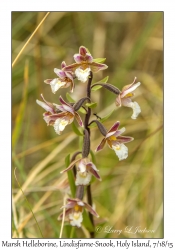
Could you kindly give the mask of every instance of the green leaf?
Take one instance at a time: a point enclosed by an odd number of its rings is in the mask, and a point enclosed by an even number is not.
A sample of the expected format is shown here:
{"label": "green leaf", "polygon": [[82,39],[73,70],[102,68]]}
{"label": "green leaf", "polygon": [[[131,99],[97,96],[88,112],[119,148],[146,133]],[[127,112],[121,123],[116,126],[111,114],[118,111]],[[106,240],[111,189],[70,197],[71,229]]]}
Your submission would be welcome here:
{"label": "green leaf", "polygon": [[81,149],[83,146],[84,137],[80,136],[79,139],[79,148]]}
{"label": "green leaf", "polygon": [[76,135],[77,134],[79,136],[83,136],[83,135],[79,130],[73,121],[72,126],[72,128]]}
{"label": "green leaf", "polygon": [[72,102],[75,103],[75,100],[71,97],[69,93],[67,91],[66,96],[67,100],[72,103]]}
{"label": "green leaf", "polygon": [[90,150],[90,154],[92,159],[92,161],[96,166],[96,161],[95,156],[92,150]]}
{"label": "green leaf", "polygon": [[102,88],[102,86],[98,85],[99,86],[94,86],[92,89],[92,91],[94,91],[98,90]]}
{"label": "green leaf", "polygon": [[100,63],[101,63],[105,62],[106,58],[97,58],[93,60],[93,62]]}
{"label": "green leaf", "polygon": [[[73,171],[67,171],[68,178],[71,191],[72,196],[74,199],[76,191],[74,176]],[[66,168],[70,165],[70,154],[66,156],[65,160],[65,164]]]}
{"label": "green leaf", "polygon": [[70,236],[69,238],[72,238],[70,239],[75,238],[75,227],[72,226]]}
{"label": "green leaf", "polygon": [[[107,76],[100,81],[100,82],[104,83],[108,83],[107,82],[109,78],[109,76]],[[98,83],[99,83],[99,82],[98,81]]]}
{"label": "green leaf", "polygon": [[86,106],[89,108],[95,108],[97,105],[97,103],[86,103]]}
{"label": "green leaf", "polygon": [[[105,121],[111,116],[115,109],[113,110],[107,115],[100,120],[98,120],[102,123]],[[97,124],[95,123],[93,123],[89,126],[88,127],[92,128],[97,126]]]}
{"label": "green leaf", "polygon": [[94,232],[94,228],[88,214],[86,211],[87,210],[84,210],[83,215],[83,222],[82,223],[88,231],[93,232]]}
{"label": "green leaf", "polygon": [[81,107],[78,111],[79,111],[84,114],[86,114],[87,113],[85,109]]}
{"label": "green leaf", "polygon": [[66,168],[70,165],[70,154],[66,156],[65,160],[65,164]]}
{"label": "green leaf", "polygon": [[103,123],[105,121],[111,116],[115,109],[113,109],[110,113],[101,119],[100,122]]}

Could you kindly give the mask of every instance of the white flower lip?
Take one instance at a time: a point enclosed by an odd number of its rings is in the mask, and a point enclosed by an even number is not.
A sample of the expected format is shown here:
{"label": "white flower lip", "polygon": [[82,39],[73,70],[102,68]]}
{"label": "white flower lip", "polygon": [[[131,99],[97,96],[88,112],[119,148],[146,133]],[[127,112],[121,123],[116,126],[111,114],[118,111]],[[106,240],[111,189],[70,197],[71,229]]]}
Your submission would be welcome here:
{"label": "white flower lip", "polygon": [[70,224],[73,226],[81,227],[81,224],[83,220],[82,213],[83,212],[75,212],[70,214],[69,213]]}
{"label": "white flower lip", "polygon": [[68,124],[69,123],[68,120],[59,118],[55,121],[54,126],[55,132],[60,135],[60,132],[63,131]]}
{"label": "white flower lip", "polygon": [[78,80],[83,81],[81,82],[86,82],[90,73],[90,68],[86,68],[85,70],[80,69],[82,68],[77,68],[75,71],[75,75],[77,76]]}
{"label": "white flower lip", "polygon": [[56,79],[53,79],[50,83],[51,89],[54,94],[55,94],[58,89],[65,85],[65,82],[60,81],[57,77]]}
{"label": "white flower lip", "polygon": [[123,160],[127,158],[128,156],[128,148],[123,144],[119,144],[115,146],[113,144],[112,147],[119,159],[119,160]]}
{"label": "white flower lip", "polygon": [[141,114],[141,109],[138,103],[136,102],[132,102],[132,106],[131,106],[133,110],[133,113],[131,117],[132,119],[136,119],[138,116],[140,112]]}
{"label": "white flower lip", "polygon": [[91,175],[92,177],[91,173],[87,172],[83,172],[85,173],[84,177],[80,171],[77,171],[76,180],[75,182],[76,186],[81,185],[85,185],[85,186],[89,184],[91,180]]}
{"label": "white flower lip", "polygon": [[123,105],[127,107],[129,107],[133,109],[133,113],[131,117],[132,119],[136,119],[141,112],[141,109],[138,103],[137,102],[133,102],[129,100],[128,102],[128,99],[126,99],[122,101]]}

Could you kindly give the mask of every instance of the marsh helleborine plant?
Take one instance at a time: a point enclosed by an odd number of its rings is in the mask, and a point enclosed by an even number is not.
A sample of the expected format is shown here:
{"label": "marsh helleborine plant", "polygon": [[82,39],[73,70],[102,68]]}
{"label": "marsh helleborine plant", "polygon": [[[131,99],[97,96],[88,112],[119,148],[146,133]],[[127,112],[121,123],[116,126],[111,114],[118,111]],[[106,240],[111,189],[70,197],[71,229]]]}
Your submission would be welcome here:
{"label": "marsh helleborine plant", "polygon": [[[132,141],[132,137],[122,135],[125,131],[124,127],[119,129],[120,122],[116,121],[114,125],[108,130],[103,126],[99,119],[91,120],[90,122],[92,105],[91,98],[91,90],[97,86],[105,88],[111,92],[116,96],[114,100],[117,107],[125,106],[133,109],[132,119],[136,119],[141,110],[141,109],[137,102],[133,102],[131,98],[132,98],[134,94],[133,92],[140,84],[140,82],[136,83],[136,77],[131,84],[123,87],[122,91],[113,85],[104,81],[99,82],[92,85],[93,73],[97,73],[98,71],[107,69],[109,67],[105,64],[102,64],[102,59],[98,58],[94,59],[87,48],[82,45],[79,49],[79,53],[73,56],[75,63],[68,65],[63,61],[61,64],[61,69],[54,68],[54,71],[58,78],[53,79],[48,79],[43,82],[50,85],[51,90],[54,94],[61,88],[69,88],[72,93],[75,87],[74,79],[78,79],[83,84],[86,89],[86,96],[73,103],[72,102],[68,103],[60,96],[59,97],[60,105],[46,101],[41,94],[42,101],[36,101],[45,111],[43,114],[43,118],[47,124],[53,126],[56,133],[60,135],[65,128],[75,120],[77,121],[77,126],[83,127],[83,145],[81,151],[76,151],[69,166],[60,173],[64,173],[73,169],[75,179],[76,193],[76,197],[70,198],[67,199],[67,204],[61,208],[66,208],[65,214],[68,218],[72,226],[80,227],[83,220],[83,216],[82,213],[84,208],[88,210],[92,224],[94,224],[93,217],[94,216],[98,217],[98,215],[92,207],[92,199],[90,185],[92,174],[96,179],[102,181],[98,172],[100,172],[89,157],[90,151],[90,125],[95,122],[99,130],[103,137],[100,143],[97,147],[95,151],[99,151],[103,149],[106,143],[115,153],[120,161],[128,158],[128,149],[125,144]],[[87,197],[88,203],[84,202],[83,199],[85,186],[87,186]],[[84,123],[78,112],[83,108],[85,112]],[[79,154],[81,154],[81,158],[77,159],[76,158]],[[91,232],[91,236],[93,237],[93,232]],[[84,105],[86,101],[88,104]],[[63,214],[59,216],[62,218]]]}

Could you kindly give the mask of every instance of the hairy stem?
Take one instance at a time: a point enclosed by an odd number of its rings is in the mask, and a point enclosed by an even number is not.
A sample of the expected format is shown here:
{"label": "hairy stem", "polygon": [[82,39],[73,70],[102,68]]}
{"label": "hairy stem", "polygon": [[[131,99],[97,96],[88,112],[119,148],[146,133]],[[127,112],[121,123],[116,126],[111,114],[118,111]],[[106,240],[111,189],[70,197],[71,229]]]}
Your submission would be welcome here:
{"label": "hairy stem", "polygon": [[[91,110],[89,107],[87,110],[87,114],[85,115],[84,126],[84,139],[83,143],[82,156],[83,158],[88,157],[90,150],[90,128],[88,127],[89,123],[89,121],[91,114]],[[87,95],[85,99],[89,100],[90,102],[91,94],[91,85],[93,76],[92,72],[90,72],[89,79],[87,85]],[[84,190],[84,186],[82,185],[78,185],[80,186],[77,186],[76,194],[76,198],[83,199]],[[87,195],[88,203],[91,207],[92,205],[92,198],[90,185],[88,185],[87,188]],[[89,212],[89,215],[92,225],[94,225],[93,217]],[[94,238],[94,232],[90,232],[91,238]]]}
{"label": "hairy stem", "polygon": [[[88,132],[89,136],[89,149],[90,147],[90,128],[88,127],[89,123],[90,115],[91,117],[91,110],[92,109],[88,108],[87,114],[86,114],[84,123],[85,129]],[[93,76],[92,72],[90,72],[89,79],[87,86],[87,97],[91,98],[91,85],[93,77]],[[87,187],[87,195],[88,203],[91,207],[92,206],[92,202],[91,187],[89,184]],[[92,223],[93,226],[94,224],[93,218],[92,214],[89,213],[89,217]],[[90,232],[91,238],[94,238],[94,232]]]}

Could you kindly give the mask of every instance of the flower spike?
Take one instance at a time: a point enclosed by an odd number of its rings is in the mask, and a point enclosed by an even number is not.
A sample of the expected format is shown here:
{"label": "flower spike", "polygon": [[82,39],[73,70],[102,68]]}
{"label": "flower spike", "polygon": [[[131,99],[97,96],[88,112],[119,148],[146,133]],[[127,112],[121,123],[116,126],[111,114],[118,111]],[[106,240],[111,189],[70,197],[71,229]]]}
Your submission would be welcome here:
{"label": "flower spike", "polygon": [[[71,97],[66,95],[69,102],[66,101],[59,95],[59,104],[48,102],[41,94],[42,101],[36,100],[37,104],[44,109],[43,118],[47,125],[53,126],[56,133],[60,135],[67,125],[71,124],[75,119],[82,128],[84,126],[83,133],[73,125],[74,132],[79,136],[83,136],[81,149],[76,150],[70,159],[70,153],[65,160],[66,168],[59,173],[63,173],[73,170],[73,176],[64,180],[58,187],[64,189],[65,193],[69,192],[71,187],[72,194],[76,198],[67,198],[67,201],[62,208],[64,208],[64,212],[59,217],[59,219],[63,219],[63,214],[67,217],[71,225],[80,228],[83,221],[83,213],[84,209],[87,209],[93,227],[95,225],[93,216],[99,217],[95,210],[93,209],[91,181],[92,177],[93,176],[101,182],[99,171],[93,162],[95,162],[94,156],[91,150],[91,124],[95,123],[103,137],[100,143],[96,149],[96,151],[102,150],[107,142],[108,147],[114,151],[120,161],[126,159],[128,156],[128,149],[125,144],[135,139],[131,137],[122,135],[125,131],[124,127],[119,129],[120,123],[119,121],[115,122],[108,131],[102,123],[109,118],[113,111],[103,118],[99,117],[95,112],[99,112],[98,107],[97,110],[91,110],[97,106],[97,102],[93,103],[92,90],[96,91],[102,87],[115,94],[116,98],[115,102],[117,106],[126,106],[133,109],[132,119],[136,119],[141,111],[141,109],[137,102],[133,102],[130,98],[134,95],[133,92],[140,84],[140,82],[136,83],[136,77],[132,84],[123,87],[121,92],[117,87],[107,82],[109,77],[108,76],[93,84],[93,74],[99,71],[107,69],[108,65],[102,63],[105,62],[106,58],[98,58],[94,59],[88,49],[84,46],[80,46],[78,52],[73,57],[75,62],[70,65],[66,65],[65,61],[62,61],[60,69],[54,67],[54,73],[56,74],[56,78],[52,79],[48,79],[43,82],[50,85],[51,89],[54,94],[61,88],[69,88],[72,93],[74,89],[74,79],[76,78],[82,82],[87,82],[86,90],[86,94],[75,101]],[[78,112],[78,111],[82,111],[82,107],[85,110],[83,122]],[[82,200],[87,191],[87,203]],[[94,230],[89,232],[91,237],[94,238]],[[61,238],[64,221],[63,220],[60,235]],[[92,114],[96,116],[96,120],[93,121]],[[72,184],[77,187],[72,189]],[[89,157],[91,153],[91,161]],[[84,90],[82,90],[83,95]]]}

